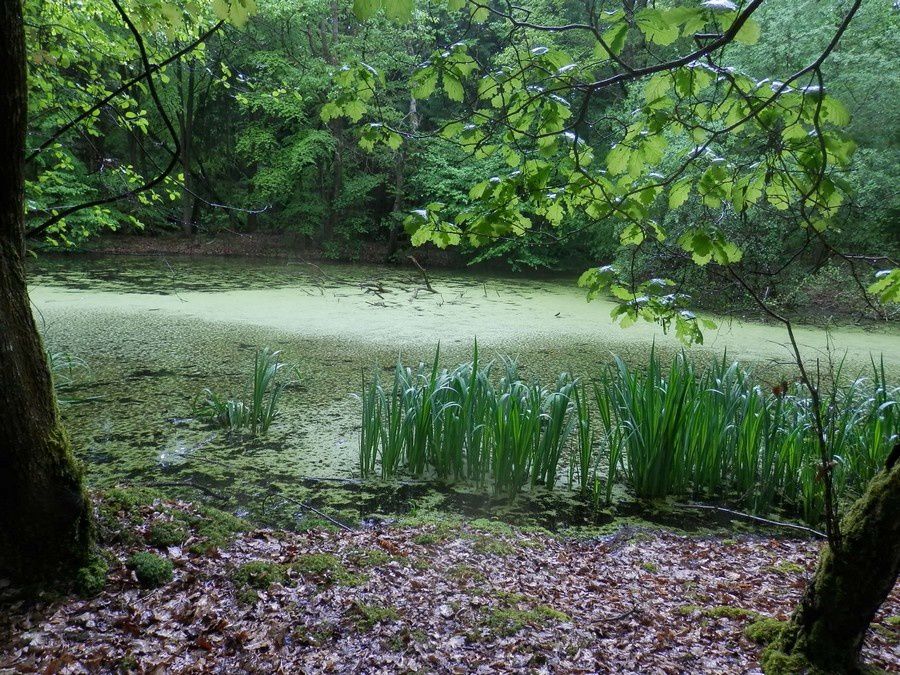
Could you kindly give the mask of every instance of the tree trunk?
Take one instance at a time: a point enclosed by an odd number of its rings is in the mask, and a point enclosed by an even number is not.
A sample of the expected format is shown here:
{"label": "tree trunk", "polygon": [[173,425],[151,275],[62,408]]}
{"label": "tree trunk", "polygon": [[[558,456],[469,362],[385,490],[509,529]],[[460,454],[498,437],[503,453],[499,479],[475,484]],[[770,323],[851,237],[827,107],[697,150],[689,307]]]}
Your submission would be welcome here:
{"label": "tree trunk", "polygon": [[195,227],[194,219],[196,203],[191,172],[193,148],[195,81],[193,65],[189,65],[186,89],[184,85],[181,68],[178,69],[179,88],[182,100],[182,108],[178,114],[179,129],[181,136],[180,148],[181,152],[180,160],[183,174],[183,183],[181,213],[181,223],[183,234],[188,237],[193,236]]}
{"label": "tree trunk", "polygon": [[816,572],[790,622],[777,642],[764,652],[763,667],[767,673],[804,672],[810,664],[827,672],[846,673],[859,672],[858,656],[867,630],[878,609],[894,587],[900,571],[900,463],[897,459],[899,445],[892,454],[887,466],[871,482],[863,496],[854,503],[841,522],[842,543],[839,556],[826,545],[821,555]]}
{"label": "tree trunk", "polygon": [[24,150],[27,107],[25,52],[21,1],[11,0],[0,3],[0,113],[0,148],[8,149],[0,164],[0,575],[21,579],[46,577],[81,563],[90,549],[91,535],[89,509],[69,440],[60,425],[54,392],[43,346],[31,313],[25,278],[24,213]]}
{"label": "tree trunk", "polygon": [[[399,248],[402,225],[400,214],[403,205],[405,176],[407,171],[406,166],[408,156],[407,149],[407,143],[404,143],[396,158],[395,167],[395,179],[394,190],[395,196],[391,214],[391,221],[388,244],[385,261],[389,263]],[[410,95],[407,118],[409,127],[412,135],[418,131],[419,121],[415,96]]]}

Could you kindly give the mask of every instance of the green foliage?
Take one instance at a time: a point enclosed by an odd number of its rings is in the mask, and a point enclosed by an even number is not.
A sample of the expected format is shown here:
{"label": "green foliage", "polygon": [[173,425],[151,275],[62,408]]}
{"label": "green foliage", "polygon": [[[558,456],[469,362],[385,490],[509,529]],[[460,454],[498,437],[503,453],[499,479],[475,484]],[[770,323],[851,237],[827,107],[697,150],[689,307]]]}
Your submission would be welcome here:
{"label": "green foliage", "polygon": [[[645,369],[632,369],[617,357],[614,366],[600,370],[595,379],[592,410],[584,386],[562,373],[554,388],[520,379],[514,361],[502,359],[499,377],[493,373],[493,364],[479,364],[477,347],[472,362],[442,370],[437,353],[433,364],[412,369],[398,363],[390,389],[384,388],[377,374],[363,385],[360,460],[361,475],[391,479],[400,473],[492,486],[496,492],[514,495],[529,486],[554,489],[564,482],[559,467],[567,465],[567,486],[593,493],[594,502],[611,502],[613,485],[623,481],[639,498],[682,497],[728,502],[762,515],[779,508],[817,525],[823,514],[819,451],[810,399],[802,387],[782,382],[767,392],[739,364],[721,360],[697,367],[682,354],[666,368],[654,350]],[[871,374],[835,388],[820,403],[831,455],[835,457],[834,482],[837,495],[848,500],[861,493],[868,481],[878,472],[900,432],[899,388],[889,385],[882,365],[873,362]],[[834,381],[843,380],[839,369]]]}
{"label": "green foliage", "polygon": [[575,425],[576,407],[573,402],[577,382],[564,373],[559,377],[555,387],[545,387],[536,381],[528,382],[519,377],[515,362],[507,359],[502,361],[503,373],[496,385],[492,377],[493,363],[479,364],[477,345],[471,362],[449,370],[439,368],[439,349],[431,367],[421,363],[416,370],[397,364],[391,388],[386,390],[376,372],[370,382],[363,381],[360,447],[360,467],[365,477],[379,470],[382,478],[391,478],[402,470],[418,477],[430,473],[442,480],[466,480],[483,484],[490,478],[495,491],[515,495],[527,485],[554,487],[565,447]]}
{"label": "green foliage", "polygon": [[173,570],[172,561],[149,552],[142,551],[134,554],[128,559],[128,565],[134,572],[140,584],[148,588],[155,588],[171,581]]}
{"label": "green foliage", "polygon": [[95,554],[90,559],[88,563],[77,570],[75,577],[75,587],[77,592],[84,597],[90,597],[99,594],[105,586],[109,567],[105,559],[100,554]]}
{"label": "green foliage", "polygon": [[[199,402],[194,405],[193,413],[196,417],[226,429],[239,431],[249,427],[251,435],[266,435],[277,412],[278,403],[281,395],[288,383],[277,379],[279,371],[288,366],[279,360],[280,352],[272,351],[268,348],[261,348],[255,352],[253,373],[250,385],[250,401],[239,399],[223,399],[207,388],[203,390]],[[288,368],[297,374],[296,368]]]}

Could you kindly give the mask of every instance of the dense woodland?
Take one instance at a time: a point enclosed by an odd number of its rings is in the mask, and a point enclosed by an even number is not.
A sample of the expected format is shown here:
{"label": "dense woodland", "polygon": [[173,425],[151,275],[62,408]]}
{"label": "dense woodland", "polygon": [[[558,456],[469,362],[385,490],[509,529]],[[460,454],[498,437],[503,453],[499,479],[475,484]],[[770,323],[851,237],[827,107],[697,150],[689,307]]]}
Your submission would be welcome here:
{"label": "dense woodland", "polygon": [[[320,672],[682,672],[859,673],[867,662],[896,668],[900,562],[900,406],[896,382],[896,306],[900,299],[898,6],[877,0],[624,0],[620,2],[344,0],[8,0],[0,9],[0,239],[0,607],[0,667],[27,672]],[[52,257],[58,274],[43,274],[28,258],[87,250],[122,233],[194,246],[215,237],[259,238],[293,261],[231,281],[182,279],[168,258],[120,263],[91,259],[80,277],[75,256]],[[578,291],[608,309],[602,321],[540,285],[488,289],[487,276],[432,279],[413,254],[421,246],[460,266],[580,273]],[[701,311],[742,312],[750,306],[771,325],[735,323],[763,375],[720,353],[721,320]],[[305,475],[284,459],[307,436],[324,448],[343,475]],[[325,483],[354,493],[337,518],[292,495]],[[595,357],[611,330],[645,331],[629,353]],[[502,519],[524,503],[541,505],[549,528],[512,527]],[[839,336],[800,322],[834,314],[872,320]],[[433,360],[385,367],[378,359],[404,345],[434,351]],[[296,507],[288,520],[245,522],[277,498]],[[322,269],[330,261],[379,261],[361,282],[350,266]],[[128,485],[91,482],[104,465]],[[226,276],[241,268],[220,263],[200,270]],[[471,360],[448,364],[441,341],[447,335],[452,354]],[[583,529],[559,531],[560,513]],[[139,468],[124,467],[129,452],[144,458]],[[574,355],[586,372],[561,370]],[[521,348],[533,361],[521,364],[508,353]],[[463,517],[474,503],[488,519]]]}
{"label": "dense woodland", "polygon": [[[418,11],[408,23],[398,24],[382,14],[359,22],[348,3],[262,1],[246,25],[217,28],[214,7],[146,36],[151,60],[161,63],[202,37],[195,49],[161,69],[156,83],[163,107],[181,139],[176,167],[164,180],[146,192],[67,216],[36,233],[56,247],[76,247],[102,231],[213,233],[223,231],[288,233],[328,258],[354,259],[372,251],[390,261],[411,244],[403,223],[409,212],[439,201],[447,221],[473,205],[470,189],[481,181],[515,172],[518,162],[498,151],[473,157],[462,139],[446,130],[471,109],[474,93],[461,83],[476,65],[480,74],[514,66],[536,50],[546,50],[558,68],[590,69],[598,62],[596,40],[589,31],[520,30],[511,35],[506,18],[486,11],[474,18],[439,6]],[[31,77],[28,145],[41,150],[28,169],[28,223],[34,227],[73,203],[123,193],[162,172],[171,159],[172,139],[144,83],[138,82],[59,138],[55,130],[142,69],[135,45],[110,5],[35,1],[26,4]],[[842,102],[830,119],[844,125],[854,158],[833,177],[847,195],[830,229],[830,243],[844,254],[894,256],[900,235],[894,170],[898,160],[897,115],[898,81],[884,59],[893,51],[900,15],[888,2],[863,3],[838,47],[821,68],[829,95]],[[657,207],[654,214],[677,237],[699,220],[711,220],[744,250],[744,265],[772,277],[771,289],[795,308],[810,299],[846,308],[851,292],[834,298],[828,290],[851,280],[848,266],[819,242],[807,246],[796,216],[769,203],[738,213],[717,213],[697,198],[678,209]],[[563,216],[530,208],[529,237],[498,235],[474,246],[462,241],[464,261],[493,260],[510,267],[580,270],[591,264],[633,261],[619,238],[627,224],[575,209]],[[824,44],[822,26],[836,22],[843,6],[813,1],[760,7],[756,18],[765,29],[753,46],[733,44],[727,54],[728,66],[756,78],[777,80],[815,58]],[[580,139],[599,155],[614,145],[644,99],[645,82],[635,80],[598,92],[579,124]],[[636,264],[649,270],[679,273],[695,292],[722,285],[714,271],[689,269],[652,251],[641,251]],[[540,1],[516,8],[533,24],[577,24],[586,11],[582,3]],[[416,70],[456,44],[474,61],[458,72],[461,78],[413,77]],[[638,36],[625,50],[637,67],[675,53],[668,40],[652,40],[649,54]],[[652,150],[660,166],[674,166],[683,146]],[[372,99],[341,107],[351,87],[363,87]],[[377,84],[371,91],[356,78],[358,69],[370,69]],[[774,274],[800,250],[799,262],[785,275]],[[385,144],[378,140],[379,124],[397,131]],[[753,163],[753,147],[734,147]],[[638,11],[646,3],[623,3],[626,12]],[[523,150],[535,139],[516,139]]]}

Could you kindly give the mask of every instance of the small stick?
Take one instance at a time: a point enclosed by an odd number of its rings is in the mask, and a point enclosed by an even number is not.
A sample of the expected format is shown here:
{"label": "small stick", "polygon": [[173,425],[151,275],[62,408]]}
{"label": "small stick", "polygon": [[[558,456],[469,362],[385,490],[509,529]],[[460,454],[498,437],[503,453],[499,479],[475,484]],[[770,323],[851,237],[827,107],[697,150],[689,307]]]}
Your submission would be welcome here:
{"label": "small stick", "polygon": [[313,507],[303,502],[281,494],[281,498],[285,500],[293,503],[301,507],[310,511],[338,527],[349,532],[354,532],[353,528],[327,515]]}
{"label": "small stick", "polygon": [[776,527],[782,527],[806,532],[820,538],[827,538],[826,534],[816,530],[797,524],[771,520],[745,513],[717,506],[710,505],[690,504],[675,504],[675,506],[687,508],[716,511],[748,519],[752,521]]}
{"label": "small stick", "polygon": [[429,292],[436,293],[436,292],[431,285],[426,271],[424,267],[418,262],[414,256],[410,255],[408,257],[419,270],[422,273],[426,287]]}

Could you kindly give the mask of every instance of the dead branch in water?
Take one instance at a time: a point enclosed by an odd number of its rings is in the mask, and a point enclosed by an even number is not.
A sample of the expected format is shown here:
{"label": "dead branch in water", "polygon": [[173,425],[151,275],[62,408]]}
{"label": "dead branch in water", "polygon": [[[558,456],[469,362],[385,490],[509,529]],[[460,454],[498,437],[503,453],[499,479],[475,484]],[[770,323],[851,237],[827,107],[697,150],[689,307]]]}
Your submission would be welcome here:
{"label": "dead branch in water", "polygon": [[418,269],[421,273],[423,277],[427,291],[434,293],[438,292],[431,286],[429,278],[425,269],[416,259],[414,256],[410,255],[408,257]]}

